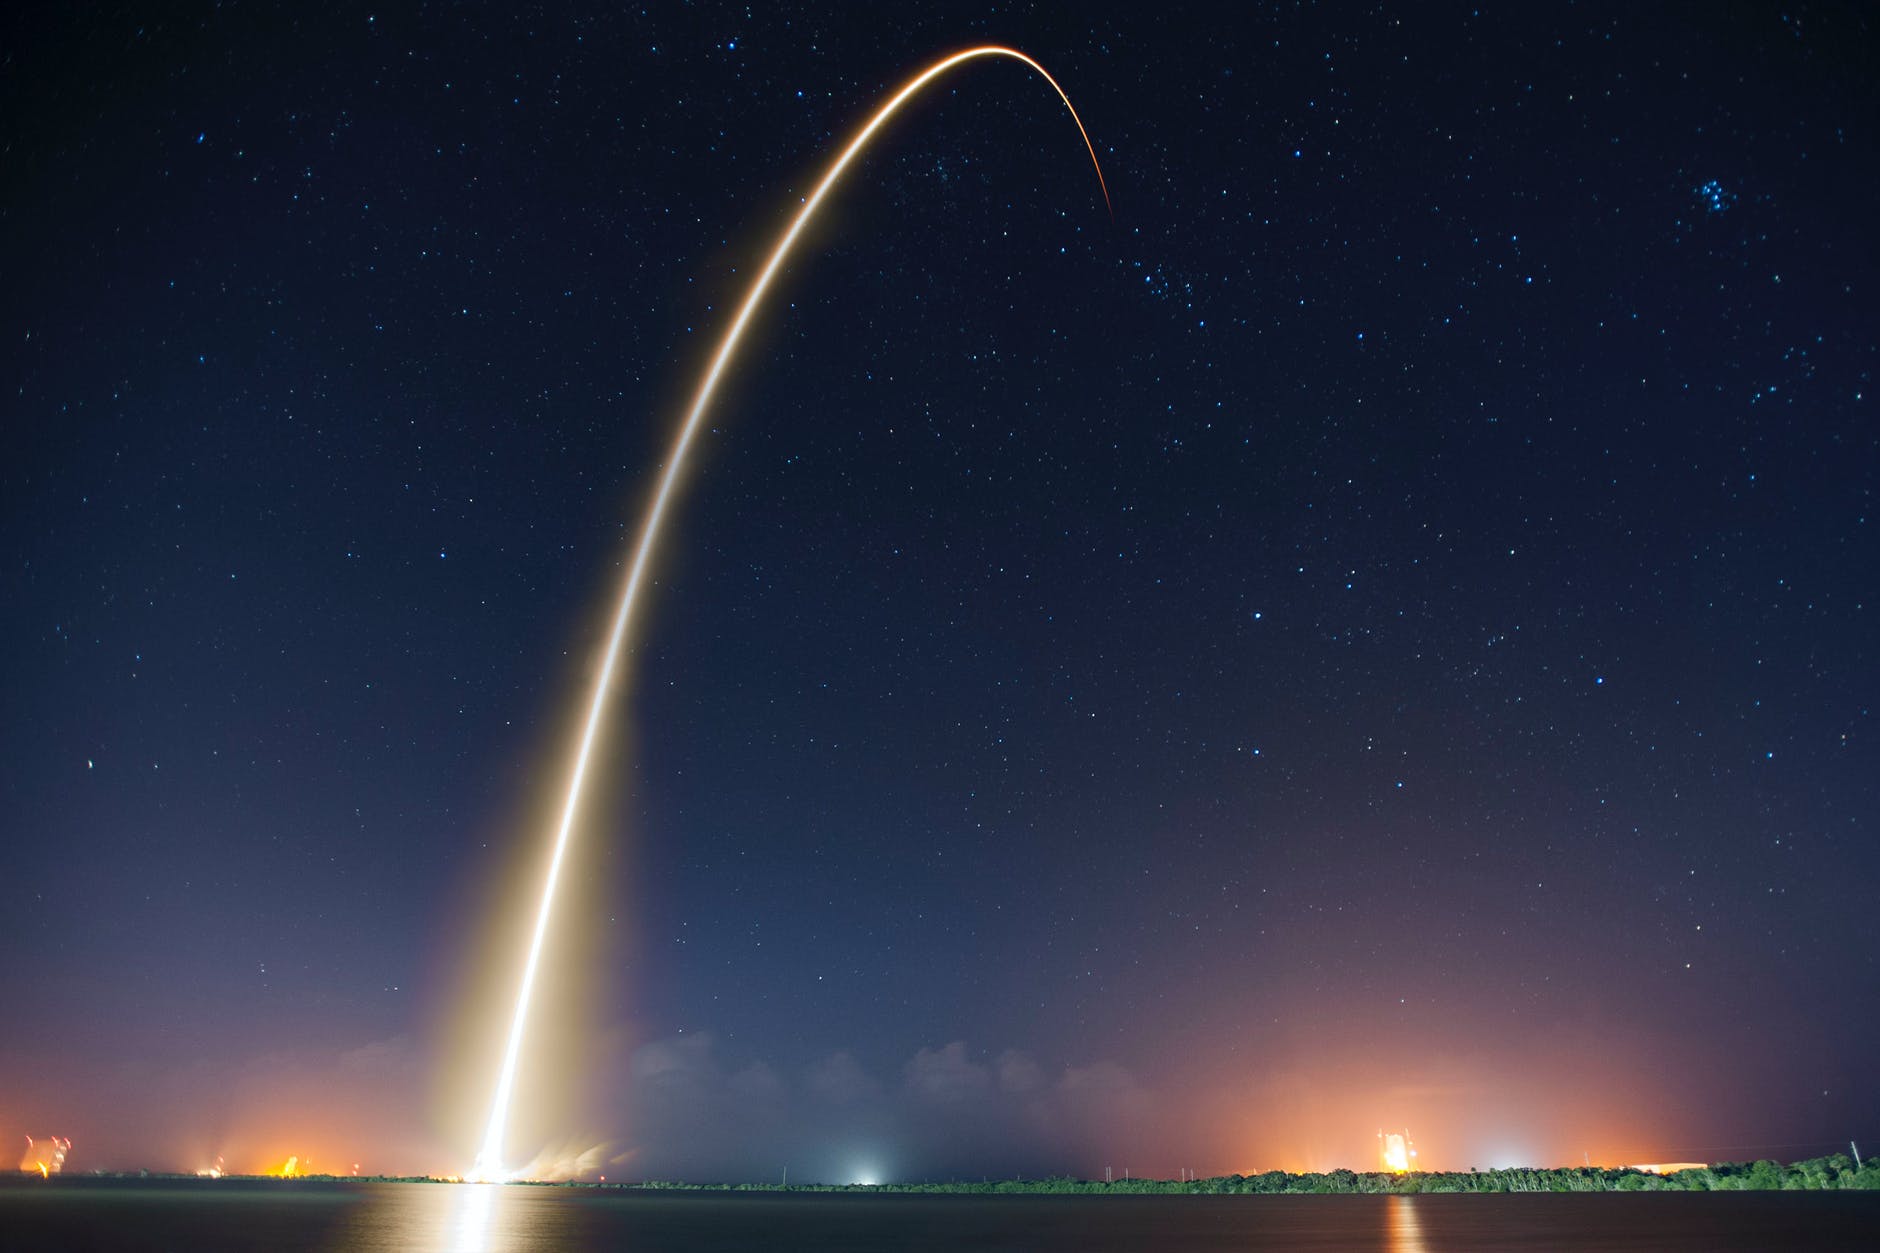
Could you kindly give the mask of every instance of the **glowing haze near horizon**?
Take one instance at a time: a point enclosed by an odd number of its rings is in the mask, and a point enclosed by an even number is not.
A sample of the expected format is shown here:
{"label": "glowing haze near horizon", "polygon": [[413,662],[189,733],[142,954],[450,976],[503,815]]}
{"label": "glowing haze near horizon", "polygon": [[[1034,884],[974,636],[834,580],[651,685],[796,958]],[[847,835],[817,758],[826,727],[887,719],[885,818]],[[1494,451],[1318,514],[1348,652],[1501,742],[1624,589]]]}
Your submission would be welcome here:
{"label": "glowing haze near horizon", "polygon": [[632,718],[610,734],[569,873],[578,922],[551,944],[512,1127],[512,1164],[599,1174],[798,1179],[1369,1165],[1379,1129],[1408,1128],[1427,1166],[1807,1155],[1880,1134],[1880,1097],[1864,1055],[1875,1028],[1874,488],[1871,29],[1858,7],[1663,20],[1618,7],[1469,18],[1252,11],[1230,24],[1122,8],[1030,17],[959,8],[877,20],[692,8],[672,16],[356,15],[32,16],[6,82],[8,323],[4,721],[0,1135],[71,1137],[67,1168],[460,1170],[478,1141],[513,969],[574,722],[669,425],[784,212],[873,103],[937,50],[996,40],[1036,54],[1077,103],[1117,199],[1113,226],[1055,101],[1013,66],[968,66],[897,120],[805,239],[709,421],[633,659]]}

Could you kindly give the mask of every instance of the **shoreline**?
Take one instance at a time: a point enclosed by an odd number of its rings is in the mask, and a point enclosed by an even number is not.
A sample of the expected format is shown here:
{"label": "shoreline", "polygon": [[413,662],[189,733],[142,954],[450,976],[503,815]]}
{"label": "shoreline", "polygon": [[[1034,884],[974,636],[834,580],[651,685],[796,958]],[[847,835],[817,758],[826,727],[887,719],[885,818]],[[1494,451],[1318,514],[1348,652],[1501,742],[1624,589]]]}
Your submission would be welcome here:
{"label": "shoreline", "polygon": [[[1509,1168],[1485,1171],[1361,1172],[1342,1170],[1294,1174],[1278,1171],[1187,1180],[1135,1179],[1108,1181],[1062,1176],[1028,1179],[867,1183],[694,1182],[667,1180],[515,1180],[503,1186],[672,1194],[1057,1196],[1462,1195],[1805,1191],[1809,1192],[1880,1191],[1880,1161],[1869,1159],[1858,1166],[1843,1154],[1783,1164],[1768,1160],[1715,1164],[1659,1174],[1628,1167]],[[423,1175],[225,1175],[218,1177],[148,1171],[101,1171],[40,1176],[20,1172],[7,1178],[6,1186],[20,1188],[132,1184],[268,1190],[364,1184],[457,1184],[461,1180]]]}

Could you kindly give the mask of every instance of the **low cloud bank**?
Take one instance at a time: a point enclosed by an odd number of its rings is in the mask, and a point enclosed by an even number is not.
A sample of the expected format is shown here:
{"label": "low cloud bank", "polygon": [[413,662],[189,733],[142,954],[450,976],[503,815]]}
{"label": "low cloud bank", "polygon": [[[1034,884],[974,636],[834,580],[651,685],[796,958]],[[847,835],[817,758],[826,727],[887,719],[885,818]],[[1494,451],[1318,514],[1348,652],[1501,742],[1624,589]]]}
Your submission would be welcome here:
{"label": "low cloud bank", "polygon": [[1052,1068],[1021,1050],[981,1051],[960,1040],[921,1048],[897,1067],[871,1069],[846,1048],[823,1056],[789,1073],[762,1060],[731,1060],[712,1033],[694,1033],[647,1042],[632,1051],[624,1068],[625,1080],[611,1095],[627,1133],[606,1156],[620,1177],[701,1180],[780,1180],[786,1165],[793,1181],[847,1182],[1095,1171],[1133,1144],[1145,1159],[1154,1155],[1158,1099],[1128,1069],[1113,1061]]}

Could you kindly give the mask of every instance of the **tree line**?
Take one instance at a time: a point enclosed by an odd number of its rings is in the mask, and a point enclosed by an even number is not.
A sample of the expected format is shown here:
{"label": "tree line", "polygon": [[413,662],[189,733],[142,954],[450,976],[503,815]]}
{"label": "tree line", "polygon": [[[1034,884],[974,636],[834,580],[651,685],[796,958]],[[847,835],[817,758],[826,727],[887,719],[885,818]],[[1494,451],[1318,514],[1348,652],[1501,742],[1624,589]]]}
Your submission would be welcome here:
{"label": "tree line", "polygon": [[1675,1192],[1880,1189],[1880,1157],[1857,1164],[1844,1153],[1783,1164],[1770,1160],[1714,1164],[1661,1175],[1624,1167],[1503,1168],[1484,1170],[1395,1173],[1340,1170],[1296,1174],[1277,1170],[1251,1175],[1234,1174],[1186,1181],[1136,1178],[1109,1181],[1060,1176],[1047,1178],[876,1184],[771,1183],[715,1184],[651,1181],[623,1186],[655,1190],[708,1190],[1000,1195],[1223,1195],[1574,1192]]}

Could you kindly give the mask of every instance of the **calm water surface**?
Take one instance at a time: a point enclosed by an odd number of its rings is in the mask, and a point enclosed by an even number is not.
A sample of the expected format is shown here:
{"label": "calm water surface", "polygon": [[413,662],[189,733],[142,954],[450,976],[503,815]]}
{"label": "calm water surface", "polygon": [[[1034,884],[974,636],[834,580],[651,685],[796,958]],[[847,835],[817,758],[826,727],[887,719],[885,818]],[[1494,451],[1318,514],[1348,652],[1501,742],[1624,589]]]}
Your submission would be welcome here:
{"label": "calm water surface", "polygon": [[437,1250],[443,1253],[534,1253],[547,1250],[717,1251],[1036,1250],[1046,1253],[1119,1250],[1374,1250],[1380,1253],[1592,1249],[1615,1251],[1880,1250],[1880,1194],[1604,1194],[1384,1197],[995,1197],[637,1193],[580,1189],[460,1185],[163,1183],[68,1180],[0,1188],[0,1249],[376,1251]]}

